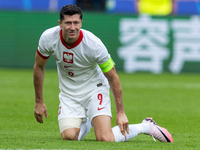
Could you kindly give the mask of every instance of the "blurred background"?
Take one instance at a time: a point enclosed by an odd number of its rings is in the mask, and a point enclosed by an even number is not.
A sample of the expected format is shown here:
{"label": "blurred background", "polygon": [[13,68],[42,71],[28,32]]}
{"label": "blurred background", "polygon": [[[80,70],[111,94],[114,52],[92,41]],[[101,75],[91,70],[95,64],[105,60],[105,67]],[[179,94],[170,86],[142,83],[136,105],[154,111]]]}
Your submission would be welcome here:
{"label": "blurred background", "polygon": [[[116,64],[116,70],[129,73],[142,72],[149,72],[155,74],[166,72],[177,74],[185,72],[194,73],[200,73],[200,0],[0,0],[0,68],[33,68],[35,55],[37,48],[40,35],[48,28],[58,25],[59,15],[59,11],[61,7],[67,4],[77,4],[83,11],[83,28],[92,32],[102,40]],[[46,68],[56,68],[55,62],[51,56]]]}

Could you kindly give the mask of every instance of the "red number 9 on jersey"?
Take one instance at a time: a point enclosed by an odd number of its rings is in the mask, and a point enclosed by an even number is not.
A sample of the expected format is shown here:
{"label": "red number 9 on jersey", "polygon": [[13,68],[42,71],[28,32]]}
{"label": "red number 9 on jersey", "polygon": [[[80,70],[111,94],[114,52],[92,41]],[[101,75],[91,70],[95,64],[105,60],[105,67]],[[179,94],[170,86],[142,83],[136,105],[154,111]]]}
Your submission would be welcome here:
{"label": "red number 9 on jersey", "polygon": [[100,99],[99,105],[101,105],[103,100],[103,98],[102,94],[98,94],[97,98],[98,98],[99,101]]}
{"label": "red number 9 on jersey", "polygon": [[[103,97],[103,95],[102,94],[98,94],[97,97],[98,100],[100,100],[99,105],[102,105]],[[107,107],[98,107],[97,110],[99,111]]]}
{"label": "red number 9 on jersey", "polygon": [[68,73],[72,78],[74,75],[74,73],[72,72],[68,72]]}

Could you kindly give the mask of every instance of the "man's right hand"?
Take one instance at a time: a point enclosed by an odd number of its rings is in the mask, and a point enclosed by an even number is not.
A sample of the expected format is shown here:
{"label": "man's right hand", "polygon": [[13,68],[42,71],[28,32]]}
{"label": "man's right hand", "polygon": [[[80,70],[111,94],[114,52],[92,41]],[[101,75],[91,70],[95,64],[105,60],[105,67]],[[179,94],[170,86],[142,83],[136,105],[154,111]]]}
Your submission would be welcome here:
{"label": "man's right hand", "polygon": [[48,118],[46,105],[42,102],[43,103],[37,103],[35,104],[34,115],[36,119],[39,123],[43,123],[43,114],[45,114],[45,117]]}

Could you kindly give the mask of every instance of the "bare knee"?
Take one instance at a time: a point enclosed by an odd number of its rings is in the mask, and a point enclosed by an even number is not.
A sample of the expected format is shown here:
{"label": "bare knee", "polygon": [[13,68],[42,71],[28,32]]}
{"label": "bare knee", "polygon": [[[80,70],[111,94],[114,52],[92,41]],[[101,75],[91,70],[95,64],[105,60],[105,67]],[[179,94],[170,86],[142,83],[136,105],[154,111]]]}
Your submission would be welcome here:
{"label": "bare knee", "polygon": [[61,135],[64,141],[65,140],[78,140],[78,137],[80,129],[78,128],[69,128],[71,129],[67,129],[62,132]]}
{"label": "bare knee", "polygon": [[103,116],[98,116],[94,118],[93,119],[93,123],[94,131],[96,136],[96,140],[99,141],[105,141],[109,142],[111,141],[115,141],[115,140],[111,127],[111,117],[109,116],[105,116],[101,115]]}
{"label": "bare knee", "polygon": [[113,140],[112,135],[108,134],[109,135],[98,135],[96,136],[96,140],[99,141],[112,142]]}

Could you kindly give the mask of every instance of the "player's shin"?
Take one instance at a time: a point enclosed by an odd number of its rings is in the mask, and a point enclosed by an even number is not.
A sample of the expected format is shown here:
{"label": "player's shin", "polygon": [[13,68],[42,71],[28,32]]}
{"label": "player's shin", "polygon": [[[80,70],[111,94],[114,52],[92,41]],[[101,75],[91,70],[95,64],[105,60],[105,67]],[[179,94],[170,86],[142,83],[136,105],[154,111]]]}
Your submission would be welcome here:
{"label": "player's shin", "polygon": [[132,124],[134,125],[129,125],[129,134],[126,133],[126,136],[122,135],[121,131],[120,130],[119,126],[116,126],[112,128],[113,133],[115,138],[115,142],[124,142],[129,140],[135,137],[139,134],[146,133],[148,134],[150,130],[150,126],[146,124]]}

